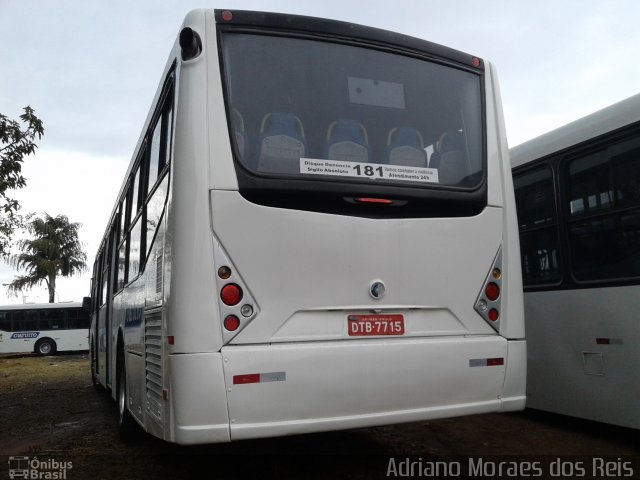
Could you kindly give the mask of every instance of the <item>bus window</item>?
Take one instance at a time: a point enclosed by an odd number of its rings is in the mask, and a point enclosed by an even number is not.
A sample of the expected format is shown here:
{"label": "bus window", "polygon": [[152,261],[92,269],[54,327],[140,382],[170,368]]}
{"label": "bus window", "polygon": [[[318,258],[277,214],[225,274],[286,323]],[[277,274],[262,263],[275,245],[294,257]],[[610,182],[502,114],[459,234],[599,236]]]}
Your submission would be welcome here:
{"label": "bus window", "polygon": [[166,200],[168,189],[168,175],[165,175],[158,187],[152,195],[147,205],[146,226],[146,255],[148,255],[151,247],[153,238],[159,225],[161,216],[164,208],[164,204]]}
{"label": "bus window", "polygon": [[640,276],[640,256],[637,245],[640,234],[640,168],[637,161],[640,150],[640,139],[634,139],[617,142],[588,154],[573,159],[567,164],[568,206],[571,220],[569,224],[569,241],[573,274],[578,281],[632,278]]}
{"label": "bus window", "polygon": [[160,163],[161,145],[162,119],[159,118],[154,128],[151,136],[151,140],[149,152],[148,186],[148,189],[151,190],[155,184],[158,176]]}
{"label": "bus window", "polygon": [[517,174],[514,178],[514,184],[522,257],[522,274],[525,285],[531,285],[557,282],[560,278],[560,266],[558,236],[557,232],[554,189],[551,168],[543,167]]}
{"label": "bus window", "polygon": [[[482,102],[480,77],[473,73],[436,63],[370,49],[310,40],[234,33],[223,35],[223,48],[230,106],[230,121],[239,161],[246,167],[258,173],[294,175],[316,180],[321,176],[344,176],[357,181],[395,183],[426,187],[433,185],[476,188],[483,178]],[[438,171],[440,178],[435,174],[428,180],[420,180],[419,169],[431,166],[424,149],[442,139],[443,150],[434,169]],[[260,95],[254,94],[256,77],[260,79]],[[329,165],[325,160],[343,161]],[[245,148],[247,142],[254,148]],[[305,158],[311,166],[305,167]]]}
{"label": "bus window", "polygon": [[89,327],[90,321],[88,314],[84,310],[80,309],[70,309],[68,312],[67,324],[67,328],[72,329],[85,329]]}
{"label": "bus window", "polygon": [[65,328],[65,309],[51,309],[49,310],[39,310],[39,316],[38,329],[43,330],[56,330]]}
{"label": "bus window", "polygon": [[122,290],[126,282],[126,251],[127,241],[125,240],[120,247],[118,251],[117,279],[117,284],[116,293]]}
{"label": "bus window", "polygon": [[128,279],[130,281],[136,278],[140,270],[141,262],[141,235],[142,217],[139,217],[133,226],[130,232],[129,247],[129,256]]}
{"label": "bus window", "polygon": [[12,331],[11,313],[9,312],[0,312],[0,331]]}

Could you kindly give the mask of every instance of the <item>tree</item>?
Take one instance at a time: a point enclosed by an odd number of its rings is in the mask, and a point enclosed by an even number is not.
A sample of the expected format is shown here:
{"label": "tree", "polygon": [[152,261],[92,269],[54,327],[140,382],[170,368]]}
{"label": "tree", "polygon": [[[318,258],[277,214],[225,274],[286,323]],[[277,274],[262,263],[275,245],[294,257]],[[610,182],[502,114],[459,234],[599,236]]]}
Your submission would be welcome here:
{"label": "tree", "polygon": [[24,128],[16,121],[8,119],[5,115],[0,114],[0,258],[6,258],[9,254],[9,248],[12,235],[16,228],[23,226],[24,219],[19,213],[20,206],[18,201],[8,196],[9,191],[23,188],[26,184],[26,180],[22,174],[22,164],[25,157],[34,153],[36,148],[34,141],[36,137],[40,139],[44,132],[42,121],[36,116],[33,109],[27,105],[19,119],[25,124]]}
{"label": "tree", "polygon": [[7,287],[8,293],[14,295],[21,291],[35,287],[44,281],[48,288],[50,304],[55,302],[56,284],[57,275],[67,277],[87,271],[87,257],[82,245],[78,238],[79,223],[70,223],[67,217],[63,215],[52,217],[45,213],[44,218],[37,217],[28,223],[27,229],[33,238],[20,240],[17,244],[22,253],[10,256],[10,264],[19,270],[26,270],[26,275],[16,277]]}

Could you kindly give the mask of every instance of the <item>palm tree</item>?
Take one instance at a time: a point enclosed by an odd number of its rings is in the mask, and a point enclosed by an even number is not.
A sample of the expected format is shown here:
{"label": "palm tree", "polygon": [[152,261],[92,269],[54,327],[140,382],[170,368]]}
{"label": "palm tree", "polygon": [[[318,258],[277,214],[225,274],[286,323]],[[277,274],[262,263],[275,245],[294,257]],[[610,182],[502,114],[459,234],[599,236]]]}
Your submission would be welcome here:
{"label": "palm tree", "polygon": [[44,218],[36,218],[28,224],[27,229],[33,238],[20,240],[17,244],[22,253],[10,256],[10,264],[18,270],[25,270],[28,274],[21,276],[17,276],[7,287],[8,293],[15,295],[20,291],[40,285],[42,281],[46,282],[49,294],[49,303],[55,303],[56,283],[56,276],[67,277],[87,271],[87,257],[78,238],[79,223],[70,223],[67,217],[63,215],[52,217],[45,213]]}

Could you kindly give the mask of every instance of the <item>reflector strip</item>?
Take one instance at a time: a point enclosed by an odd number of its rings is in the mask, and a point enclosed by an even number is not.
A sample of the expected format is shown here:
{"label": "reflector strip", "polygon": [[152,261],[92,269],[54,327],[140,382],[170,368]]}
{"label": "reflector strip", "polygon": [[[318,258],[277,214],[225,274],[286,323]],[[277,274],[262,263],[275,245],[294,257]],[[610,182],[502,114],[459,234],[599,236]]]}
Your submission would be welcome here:
{"label": "reflector strip", "polygon": [[596,338],[596,344],[601,345],[620,345],[624,344],[622,339],[604,338]]}
{"label": "reflector strip", "polygon": [[236,385],[240,384],[261,383],[284,381],[286,380],[286,372],[270,372],[268,373],[261,373],[251,374],[235,375],[233,378],[233,384]]}
{"label": "reflector strip", "polygon": [[504,358],[500,357],[498,358],[474,359],[469,359],[469,367],[476,367],[495,366],[499,366],[504,365]]}

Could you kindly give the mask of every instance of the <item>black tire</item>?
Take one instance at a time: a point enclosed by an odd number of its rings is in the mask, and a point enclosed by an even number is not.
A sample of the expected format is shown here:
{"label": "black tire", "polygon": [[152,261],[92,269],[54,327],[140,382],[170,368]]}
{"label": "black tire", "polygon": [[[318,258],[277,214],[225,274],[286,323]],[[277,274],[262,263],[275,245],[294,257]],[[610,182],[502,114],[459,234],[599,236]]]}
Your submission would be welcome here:
{"label": "black tire", "polygon": [[44,356],[53,355],[56,353],[57,347],[55,341],[47,338],[43,339],[36,343],[35,350],[40,356]]}
{"label": "black tire", "polygon": [[117,393],[116,397],[118,418],[118,430],[121,440],[128,442],[135,440],[139,435],[139,427],[135,420],[127,408],[128,398],[125,362],[123,352],[119,348],[117,359]]}

